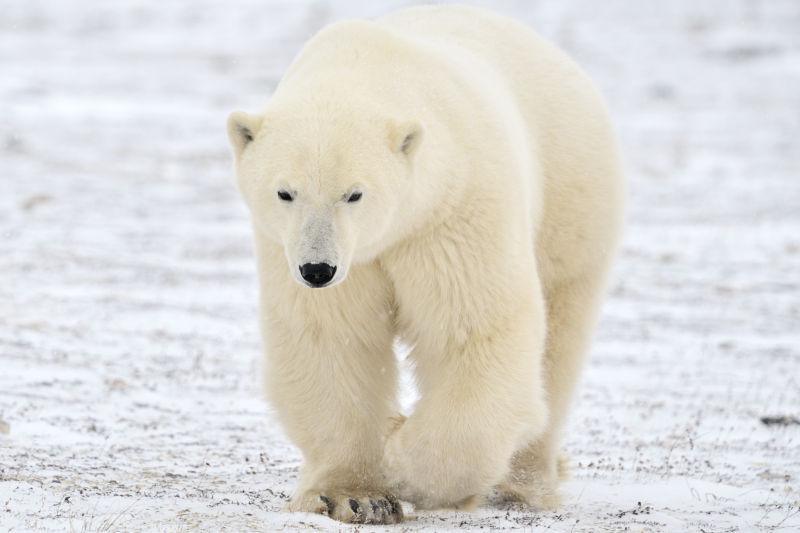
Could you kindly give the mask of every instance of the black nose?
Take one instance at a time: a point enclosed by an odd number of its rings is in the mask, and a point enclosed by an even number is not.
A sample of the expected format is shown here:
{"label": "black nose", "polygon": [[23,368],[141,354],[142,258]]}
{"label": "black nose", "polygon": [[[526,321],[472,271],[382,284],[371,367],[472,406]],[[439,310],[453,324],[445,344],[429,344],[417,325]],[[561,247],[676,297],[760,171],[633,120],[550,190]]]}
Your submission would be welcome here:
{"label": "black nose", "polygon": [[332,266],[325,263],[306,263],[299,267],[302,278],[314,287],[322,287],[332,280],[336,271],[336,266]]}

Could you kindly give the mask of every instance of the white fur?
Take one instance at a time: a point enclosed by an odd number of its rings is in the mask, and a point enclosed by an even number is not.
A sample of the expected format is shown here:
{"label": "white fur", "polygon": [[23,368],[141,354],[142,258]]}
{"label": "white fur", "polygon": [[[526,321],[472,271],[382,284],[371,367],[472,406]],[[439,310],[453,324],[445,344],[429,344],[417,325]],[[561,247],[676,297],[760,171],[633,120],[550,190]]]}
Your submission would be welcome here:
{"label": "white fur", "polygon": [[[421,507],[471,506],[496,485],[506,494],[538,507],[556,505],[560,435],[586,353],[621,224],[623,188],[616,148],[604,105],[590,81],[568,57],[520,24],[485,11],[462,7],[429,7],[404,10],[375,21],[342,21],[323,30],[308,43],[285,76],[265,110],[258,115],[232,114],[229,123],[240,189],[252,213],[258,254],[268,393],[287,432],[302,451],[306,462],[290,509],[326,513],[345,521],[390,522],[401,517],[387,506],[365,510],[369,497],[384,505],[394,494]],[[411,346],[421,398],[409,419],[397,418],[397,371],[391,346],[397,335]],[[299,285],[298,266],[308,260],[336,263],[336,278],[329,288],[312,289]],[[292,190],[294,202],[283,202],[276,196],[279,189]],[[364,193],[360,202],[348,203],[345,195],[356,189]]]}

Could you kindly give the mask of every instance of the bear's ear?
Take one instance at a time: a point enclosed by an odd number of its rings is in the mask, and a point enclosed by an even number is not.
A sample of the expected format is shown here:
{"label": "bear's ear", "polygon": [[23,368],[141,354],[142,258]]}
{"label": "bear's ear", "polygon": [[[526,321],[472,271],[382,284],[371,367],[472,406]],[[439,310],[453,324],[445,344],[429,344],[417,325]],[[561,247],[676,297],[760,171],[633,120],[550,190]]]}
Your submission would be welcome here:
{"label": "bear's ear", "polygon": [[244,149],[255,137],[261,127],[263,119],[262,117],[245,113],[240,111],[234,111],[229,116],[227,122],[227,130],[230,143],[236,157],[238,159]]}
{"label": "bear's ear", "polygon": [[392,124],[390,127],[389,141],[393,151],[403,154],[409,157],[414,154],[421,142],[423,135],[423,130],[422,125],[414,121],[397,124]]}

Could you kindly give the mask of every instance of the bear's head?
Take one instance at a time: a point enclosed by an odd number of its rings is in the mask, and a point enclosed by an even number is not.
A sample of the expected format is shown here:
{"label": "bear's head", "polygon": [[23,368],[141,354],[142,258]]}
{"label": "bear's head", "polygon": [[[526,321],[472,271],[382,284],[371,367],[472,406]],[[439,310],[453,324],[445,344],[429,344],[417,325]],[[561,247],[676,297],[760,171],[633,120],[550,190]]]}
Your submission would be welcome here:
{"label": "bear's head", "polygon": [[228,133],[234,154],[238,186],[250,211],[258,237],[278,243],[283,247],[292,277],[303,285],[316,288],[332,286],[345,280],[351,264],[373,259],[392,242],[394,216],[406,200],[412,179],[413,160],[422,137],[422,128],[417,122],[375,117],[361,110],[357,113],[337,113],[331,109],[295,109],[282,111],[271,109],[257,116],[235,111],[228,119]]}

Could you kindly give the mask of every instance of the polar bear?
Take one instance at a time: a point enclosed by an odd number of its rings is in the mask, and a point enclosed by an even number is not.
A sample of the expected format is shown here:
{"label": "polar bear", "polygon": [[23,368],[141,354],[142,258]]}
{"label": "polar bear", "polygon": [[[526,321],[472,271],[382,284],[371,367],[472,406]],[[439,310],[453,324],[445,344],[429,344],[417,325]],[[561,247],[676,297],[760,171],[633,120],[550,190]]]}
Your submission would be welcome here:
{"label": "polar bear", "polygon": [[[421,508],[472,507],[492,489],[538,508],[555,506],[559,473],[559,443],[571,398],[582,367],[621,226],[624,190],[618,155],[605,105],[587,76],[563,53],[519,23],[477,8],[413,7],[373,21],[345,21],[328,26],[310,40],[288,70],[264,110],[258,114],[232,113],[227,123],[239,188],[252,216],[259,273],[267,392],[283,427],[305,457],[299,485],[287,509],[325,514],[344,522],[391,523],[402,520],[401,499]],[[398,416],[398,376],[393,345],[398,337],[410,347],[420,398],[409,418]]]}

